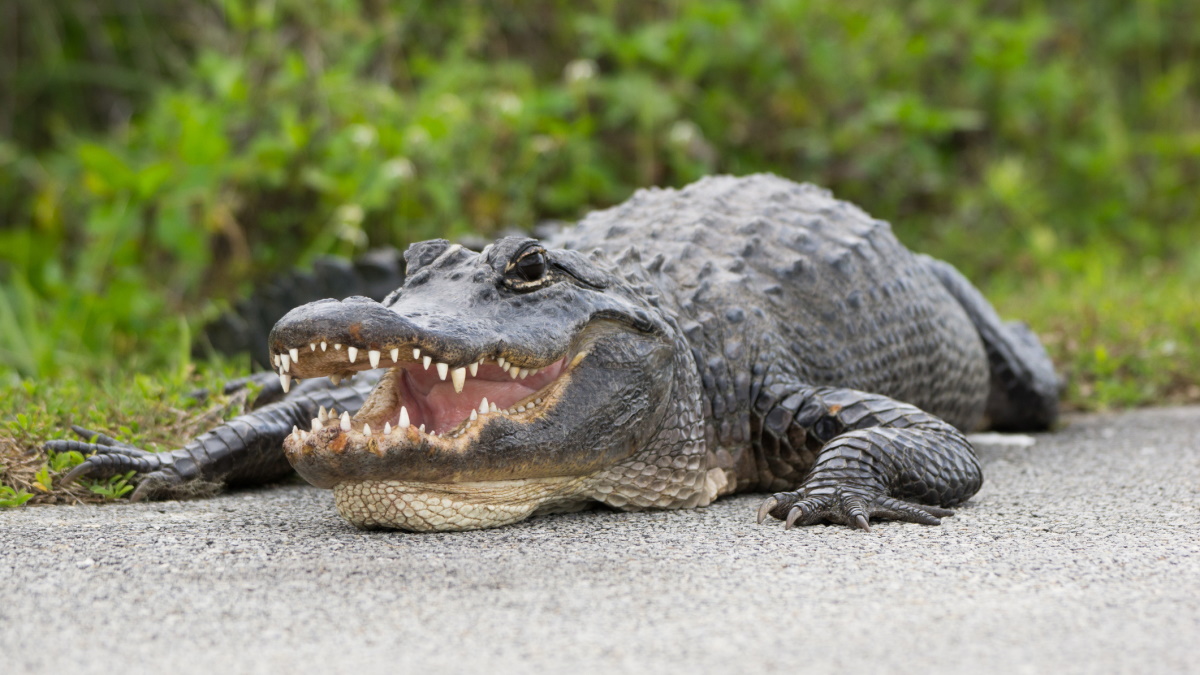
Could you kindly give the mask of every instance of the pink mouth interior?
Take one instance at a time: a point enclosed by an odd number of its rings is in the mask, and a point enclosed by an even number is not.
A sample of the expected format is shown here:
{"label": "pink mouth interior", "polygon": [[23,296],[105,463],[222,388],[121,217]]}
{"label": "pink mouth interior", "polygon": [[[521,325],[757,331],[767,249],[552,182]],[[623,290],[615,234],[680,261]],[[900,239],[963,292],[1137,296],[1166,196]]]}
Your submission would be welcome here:
{"label": "pink mouth interior", "polygon": [[[515,379],[493,362],[480,365],[476,376],[467,376],[462,392],[456,392],[450,379],[441,380],[433,366],[426,370],[419,362],[400,366],[401,372],[397,380],[401,402],[407,408],[410,424],[417,427],[424,424],[427,430],[442,434],[453,429],[469,418],[471,411],[478,411],[481,401],[485,397],[499,409],[504,410],[520,403],[557,379],[566,366],[565,357],[524,379]],[[394,425],[398,424],[400,410],[396,409],[388,420]]]}

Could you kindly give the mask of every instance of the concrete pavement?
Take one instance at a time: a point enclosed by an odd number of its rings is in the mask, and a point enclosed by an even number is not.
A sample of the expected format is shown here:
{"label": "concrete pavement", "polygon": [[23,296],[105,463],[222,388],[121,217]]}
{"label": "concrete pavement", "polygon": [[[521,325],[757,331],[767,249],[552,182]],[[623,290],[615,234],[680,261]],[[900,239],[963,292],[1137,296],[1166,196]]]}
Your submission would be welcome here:
{"label": "concrete pavement", "polygon": [[978,444],[987,479],[983,492],[939,527],[879,522],[869,534],[825,525],[785,532],[778,523],[754,525],[759,496],[729,498],[703,510],[643,513],[588,512],[539,518],[510,527],[477,532],[421,535],[356,531],[335,515],[331,493],[297,485],[238,492],[208,500],[94,507],[43,507],[0,511],[0,663],[4,672],[410,672],[777,672],[1196,672],[1200,659],[1200,407],[1077,417],[1064,429],[1026,444],[1012,438]]}

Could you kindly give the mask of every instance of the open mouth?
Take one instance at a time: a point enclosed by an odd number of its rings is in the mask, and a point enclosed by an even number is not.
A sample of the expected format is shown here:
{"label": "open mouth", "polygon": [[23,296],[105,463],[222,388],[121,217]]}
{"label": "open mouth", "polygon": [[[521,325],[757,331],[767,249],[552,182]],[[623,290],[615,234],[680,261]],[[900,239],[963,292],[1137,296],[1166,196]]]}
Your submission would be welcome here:
{"label": "open mouth", "polygon": [[542,414],[558,394],[570,368],[581,360],[587,352],[566,355],[545,365],[516,364],[501,355],[482,356],[466,364],[450,365],[418,347],[359,348],[319,341],[281,351],[272,355],[286,389],[294,377],[329,376],[336,384],[362,370],[388,368],[360,410],[353,417],[346,411],[321,409],[308,429],[295,428],[288,441],[324,445],[336,439],[339,434],[323,434],[318,441],[313,435],[334,428],[343,434],[342,442],[379,451],[388,446],[418,444],[422,441],[457,439],[485,425],[490,417],[499,415],[522,422]]}
{"label": "open mouth", "polygon": [[[485,466],[492,454],[489,438],[511,436],[516,429],[537,427],[565,397],[572,371],[591,351],[591,338],[576,339],[558,358],[521,355],[518,348],[487,347],[464,364],[463,349],[442,348],[408,337],[401,346],[376,349],[320,340],[294,347],[273,343],[273,359],[286,387],[293,378],[329,377],[337,383],[363,370],[386,369],[357,414],[321,408],[306,429],[294,428],[284,442],[285,453],[295,469],[315,486],[333,489],[338,512],[356,527],[390,527],[416,531],[466,529],[494,526],[520,520],[534,513],[576,508],[587,500],[575,496],[583,479],[572,476],[546,476],[522,474],[524,464],[500,460],[499,468]],[[459,352],[456,359],[438,353]],[[352,328],[341,339],[351,338]]]}

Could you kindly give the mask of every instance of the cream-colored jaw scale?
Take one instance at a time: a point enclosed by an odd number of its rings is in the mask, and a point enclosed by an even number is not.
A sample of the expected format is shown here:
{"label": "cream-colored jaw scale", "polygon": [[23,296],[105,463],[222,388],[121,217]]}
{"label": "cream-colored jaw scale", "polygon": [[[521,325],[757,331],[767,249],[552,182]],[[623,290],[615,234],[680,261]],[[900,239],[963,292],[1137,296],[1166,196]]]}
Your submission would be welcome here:
{"label": "cream-colored jaw scale", "polygon": [[333,488],[336,507],[340,515],[355,526],[364,529],[391,528],[422,532],[431,531],[457,531],[488,528],[514,523],[536,514],[568,512],[583,509],[591,500],[581,494],[585,477],[550,478],[452,483],[436,483],[389,480],[373,480],[339,484]]}
{"label": "cream-colored jaw scale", "polygon": [[388,480],[372,480],[340,483],[333,488],[337,510],[350,524],[363,529],[392,528],[419,532],[472,530],[508,525],[536,515],[577,511],[597,502],[625,510],[694,508],[708,505],[718,496],[732,491],[735,484],[726,470],[708,467],[711,458],[702,454],[687,456],[653,456],[650,451],[588,476],[540,478],[452,483],[440,483]]}

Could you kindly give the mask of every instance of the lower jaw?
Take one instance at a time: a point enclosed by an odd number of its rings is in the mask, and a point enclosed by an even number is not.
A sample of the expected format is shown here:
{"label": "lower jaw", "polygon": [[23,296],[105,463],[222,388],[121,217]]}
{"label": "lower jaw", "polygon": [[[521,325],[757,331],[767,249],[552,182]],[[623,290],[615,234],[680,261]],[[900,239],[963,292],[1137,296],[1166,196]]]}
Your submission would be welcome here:
{"label": "lower jaw", "polygon": [[360,529],[399,529],[419,532],[473,530],[500,526],[518,522],[532,515],[575,511],[586,507],[590,500],[583,496],[585,477],[563,477],[479,482],[438,483],[391,480],[375,480],[341,483],[333,488],[336,507],[342,517]]}

